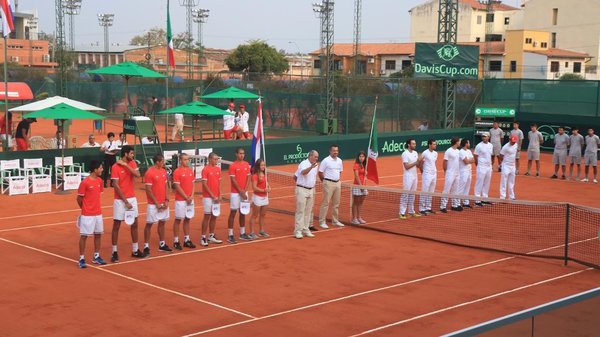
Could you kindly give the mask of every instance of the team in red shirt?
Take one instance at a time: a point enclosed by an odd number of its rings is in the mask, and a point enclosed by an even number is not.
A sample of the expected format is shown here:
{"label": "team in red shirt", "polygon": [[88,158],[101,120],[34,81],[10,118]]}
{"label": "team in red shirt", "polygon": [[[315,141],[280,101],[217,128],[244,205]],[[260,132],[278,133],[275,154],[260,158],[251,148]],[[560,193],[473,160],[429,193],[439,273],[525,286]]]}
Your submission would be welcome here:
{"label": "team in red shirt", "polygon": [[102,173],[103,169],[100,163],[96,161],[92,161],[89,166],[90,170],[90,175],[81,182],[78,189],[77,202],[81,210],[81,214],[78,220],[78,225],[80,232],[79,249],[80,253],[79,262],[79,268],[87,268],[86,260],[84,256],[85,250],[86,240],[88,236],[94,236],[94,256],[92,262],[95,264],[103,265],[107,263],[100,257],[101,236],[104,232],[100,198],[103,191],[103,183],[100,177]]}
{"label": "team in red shirt", "polygon": [[243,202],[248,203],[248,187],[249,177],[251,173],[251,166],[244,160],[245,152],[243,148],[240,147],[236,149],[236,160],[229,166],[229,173],[231,186],[230,205],[230,212],[228,220],[228,237],[227,241],[232,244],[236,244],[233,227],[237,211],[240,210],[239,218],[240,234],[240,240],[253,240],[249,235],[245,233],[245,215],[240,209],[241,203]]}
{"label": "team in red shirt", "polygon": [[[251,178],[253,190],[252,203],[252,213],[250,221],[250,232],[249,236],[253,239],[257,239],[260,237],[270,237],[264,229],[264,222],[266,217],[268,202],[269,204],[268,195],[270,188],[267,182],[266,169],[265,163],[262,159],[258,159],[254,165],[252,178]],[[258,220],[259,224],[259,236],[254,233],[254,223]]]}
{"label": "team in red shirt", "polygon": [[[223,242],[216,238],[214,231],[216,224],[216,219],[220,213],[220,191],[221,169],[217,165],[219,158],[217,154],[212,151],[208,156],[208,163],[204,168],[202,172],[203,198],[203,206],[204,216],[202,224],[201,243],[202,246],[208,246],[209,242],[219,244]],[[209,232],[208,239],[206,236],[207,230],[211,230]]]}
{"label": "team in red shirt", "polygon": [[184,153],[179,156],[179,162],[180,166],[173,172],[173,187],[175,195],[175,219],[173,227],[174,241],[173,247],[178,250],[182,250],[183,249],[179,241],[179,225],[183,219],[184,242],[183,247],[192,248],[196,248],[190,237],[190,221],[194,216],[194,185],[195,175],[193,171],[189,166],[189,156]]}
{"label": "team in red shirt", "polygon": [[147,210],[146,225],[144,231],[144,248],[143,252],[145,257],[150,256],[150,250],[149,245],[151,234],[151,228],[154,223],[158,223],[157,231],[159,236],[159,251],[166,252],[170,252],[173,250],[165,243],[165,224],[169,217],[169,200],[167,196],[167,173],[164,167],[164,155],[158,154],[153,157],[154,165],[147,170],[144,176],[146,194],[147,198]]}

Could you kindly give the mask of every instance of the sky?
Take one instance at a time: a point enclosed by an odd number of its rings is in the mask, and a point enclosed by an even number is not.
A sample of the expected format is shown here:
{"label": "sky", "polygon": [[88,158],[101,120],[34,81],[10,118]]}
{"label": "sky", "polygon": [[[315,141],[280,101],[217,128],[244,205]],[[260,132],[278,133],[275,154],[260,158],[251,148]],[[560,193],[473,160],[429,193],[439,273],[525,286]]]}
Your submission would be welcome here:
{"label": "sky", "polygon": [[[266,40],[269,44],[292,53],[313,51],[319,49],[319,22],[312,9],[312,4],[321,0],[170,0],[172,29],[174,34],[186,31],[186,8],[179,4],[185,1],[195,1],[197,8],[210,9],[210,15],[203,27],[204,45],[209,48],[232,49],[249,40],[256,39]],[[75,17],[75,45],[85,45],[104,42],[103,31],[98,22],[97,15],[101,13],[115,13],[114,24],[109,29],[109,43],[127,44],[133,36],[143,34],[152,27],[162,27],[166,29],[166,16],[167,0],[83,0],[80,14]],[[363,0],[362,13],[362,42],[409,42],[410,36],[409,9],[427,0]],[[334,39],[335,43],[353,43],[354,0],[336,0],[335,4]],[[54,0],[18,0],[18,11],[27,11],[38,10],[40,30],[49,33],[55,31]],[[193,36],[197,37],[197,25],[193,24]],[[514,6],[518,0],[507,0],[506,3]],[[68,37],[68,24],[65,33]]]}

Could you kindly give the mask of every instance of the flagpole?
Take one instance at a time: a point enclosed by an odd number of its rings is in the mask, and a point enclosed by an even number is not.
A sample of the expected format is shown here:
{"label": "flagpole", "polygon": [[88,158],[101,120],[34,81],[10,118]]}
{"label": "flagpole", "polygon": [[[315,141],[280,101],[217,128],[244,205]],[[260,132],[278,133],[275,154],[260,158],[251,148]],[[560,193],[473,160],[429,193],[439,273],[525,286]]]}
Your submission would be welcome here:
{"label": "flagpole", "polygon": [[6,35],[4,35],[4,82],[5,90],[4,94],[5,96],[4,100],[5,106],[5,117],[6,137],[3,141],[3,151],[8,153],[9,149],[9,144],[10,138],[9,127],[8,104],[8,85],[7,66],[8,62],[7,39]]}
{"label": "flagpole", "polygon": [[[166,95],[165,109],[169,109],[170,106],[169,101],[169,67],[170,63],[169,42],[167,36],[166,53],[167,58],[166,67],[166,74],[165,85]],[[170,2],[171,1],[167,0],[167,28],[170,29]],[[169,114],[166,114],[165,123],[165,143],[169,142],[168,141],[168,119]]]}
{"label": "flagpole", "polygon": [[[374,127],[375,127],[376,113],[378,101],[378,95],[376,95],[372,122],[370,134],[369,138],[369,142],[367,150],[367,155],[365,167],[365,172],[366,172],[367,172],[368,166],[368,151],[371,147],[372,138]],[[363,184],[366,185],[366,181],[367,181],[365,173],[364,182]]]}

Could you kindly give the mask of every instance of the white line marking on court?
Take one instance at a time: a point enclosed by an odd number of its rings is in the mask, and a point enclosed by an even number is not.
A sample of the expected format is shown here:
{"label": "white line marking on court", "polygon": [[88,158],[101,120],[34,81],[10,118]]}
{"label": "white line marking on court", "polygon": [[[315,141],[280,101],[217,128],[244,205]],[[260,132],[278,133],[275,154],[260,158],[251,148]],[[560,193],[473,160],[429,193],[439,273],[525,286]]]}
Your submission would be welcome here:
{"label": "white line marking on court", "polygon": [[[129,276],[124,275],[114,271],[103,269],[92,265],[88,265],[93,269],[97,270],[119,277],[138,283],[169,293],[195,301],[222,309],[243,316],[254,319],[255,317],[251,315],[208,301],[173,290],[149,283]],[[30,246],[13,241],[4,238],[0,238],[1,241],[22,247],[44,254],[59,258],[75,264],[79,261],[69,258],[50,252]]]}
{"label": "white line marking on court", "polygon": [[412,321],[431,316],[448,311],[473,304],[491,299],[522,290],[572,276],[594,269],[592,268],[587,268],[587,269],[569,273],[522,286],[487,296],[455,305],[447,307],[427,313],[392,323],[372,329],[350,336],[353,337],[361,336],[375,332],[395,326],[401,325]]}
{"label": "white line marking on court", "polygon": [[[4,217],[0,217],[0,221],[3,220],[15,219],[20,218],[32,217],[46,215],[65,213],[74,212],[78,212],[82,210],[78,208],[79,209],[72,209],[56,211],[43,212],[39,213],[32,213],[20,215]],[[108,208],[112,208],[113,207],[112,203],[111,205],[101,206],[102,209]],[[138,202],[138,205],[142,205],[147,204],[147,202]]]}

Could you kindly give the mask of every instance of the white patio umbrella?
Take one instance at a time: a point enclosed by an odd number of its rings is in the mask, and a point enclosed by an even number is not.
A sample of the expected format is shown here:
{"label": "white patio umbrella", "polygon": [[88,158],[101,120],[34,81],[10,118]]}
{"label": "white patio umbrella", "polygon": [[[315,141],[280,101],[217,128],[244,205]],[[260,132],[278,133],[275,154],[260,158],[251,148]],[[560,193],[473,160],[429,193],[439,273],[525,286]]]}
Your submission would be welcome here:
{"label": "white patio umbrella", "polygon": [[87,104],[85,103],[60,96],[53,96],[45,99],[9,109],[9,111],[14,112],[30,112],[37,111],[51,107],[61,103],[63,103],[76,108],[87,111],[105,111],[105,109]]}

